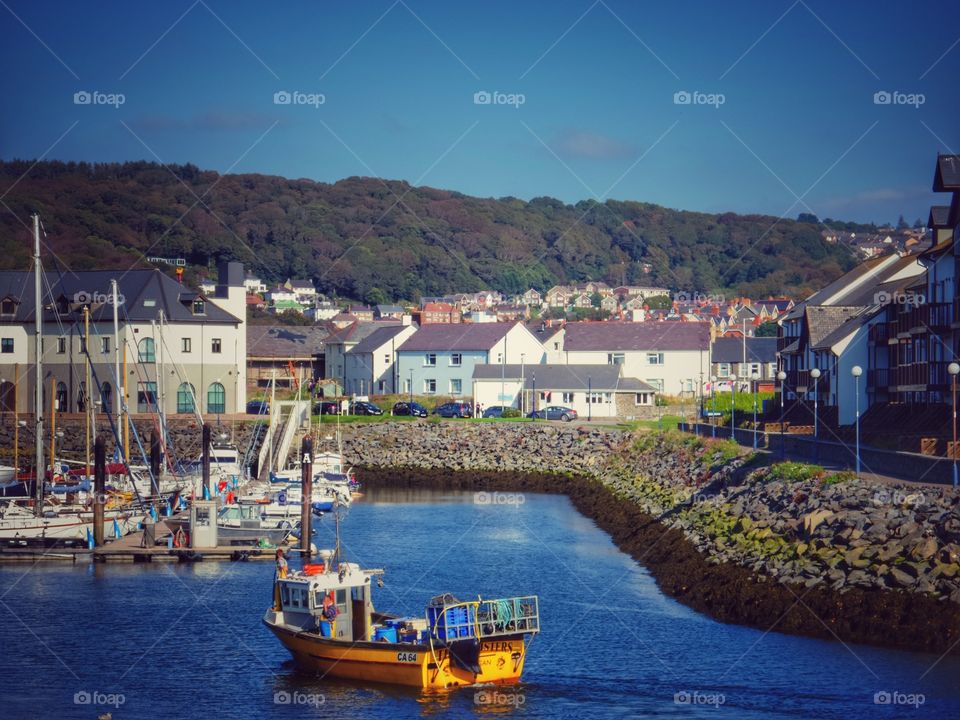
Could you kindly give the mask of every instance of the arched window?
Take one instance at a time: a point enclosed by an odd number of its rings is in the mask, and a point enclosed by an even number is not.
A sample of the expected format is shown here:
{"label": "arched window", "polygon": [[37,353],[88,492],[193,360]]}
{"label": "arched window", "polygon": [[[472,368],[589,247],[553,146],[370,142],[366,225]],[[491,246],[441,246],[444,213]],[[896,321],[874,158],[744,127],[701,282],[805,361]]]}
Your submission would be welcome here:
{"label": "arched window", "polygon": [[68,403],[67,386],[62,381],[57,383],[56,390],[56,410],[59,412],[68,412]]}
{"label": "arched window", "polygon": [[86,388],[85,381],[80,381],[77,397],[77,412],[85,412],[87,405]]}
{"label": "arched window", "polygon": [[189,383],[184,382],[178,387],[177,394],[177,413],[184,413],[191,414],[195,412],[195,405],[194,401],[195,393],[194,387]]}
{"label": "arched window", "polygon": [[138,350],[139,362],[144,363],[156,363],[155,352],[155,348],[154,339],[146,337],[141,339],[138,345]]}
{"label": "arched window", "polygon": [[100,390],[102,407],[101,405],[102,412],[107,413],[112,412],[112,388],[108,381],[101,384]]}
{"label": "arched window", "polygon": [[225,412],[225,388],[220,382],[214,382],[209,387],[207,395],[207,413],[214,414],[221,414]]}
{"label": "arched window", "polygon": [[15,401],[15,386],[13,382],[7,381],[3,381],[0,385],[0,410],[7,412],[16,412]]}

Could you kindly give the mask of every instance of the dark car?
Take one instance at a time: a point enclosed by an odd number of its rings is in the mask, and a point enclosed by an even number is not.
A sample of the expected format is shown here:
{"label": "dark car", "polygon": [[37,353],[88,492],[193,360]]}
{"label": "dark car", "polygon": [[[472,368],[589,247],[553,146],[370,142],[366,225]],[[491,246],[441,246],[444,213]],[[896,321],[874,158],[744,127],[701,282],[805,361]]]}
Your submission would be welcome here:
{"label": "dark car", "polygon": [[340,411],[340,403],[335,401],[321,401],[313,405],[313,415],[337,415]]}
{"label": "dark car", "polygon": [[382,415],[383,413],[382,409],[370,402],[366,401],[354,401],[349,404],[348,414],[353,415],[367,415],[371,416],[376,415]]}
{"label": "dark car", "polygon": [[507,407],[503,406],[491,406],[484,409],[482,416],[484,418],[502,418],[504,411],[508,409]]}
{"label": "dark car", "polygon": [[428,411],[424,406],[416,402],[410,402],[403,401],[395,403],[392,409],[393,416],[403,416],[428,417]]}
{"label": "dark car", "polygon": [[441,404],[433,410],[433,414],[438,415],[441,417],[450,418],[460,417],[461,418],[468,418],[473,416],[473,410],[471,402],[458,401]]}
{"label": "dark car", "polygon": [[578,417],[577,412],[571,408],[560,406],[549,406],[532,412],[528,414],[529,418],[553,420],[560,420],[568,422]]}
{"label": "dark car", "polygon": [[252,415],[270,415],[270,408],[269,403],[262,401],[249,401],[246,406],[246,413]]}

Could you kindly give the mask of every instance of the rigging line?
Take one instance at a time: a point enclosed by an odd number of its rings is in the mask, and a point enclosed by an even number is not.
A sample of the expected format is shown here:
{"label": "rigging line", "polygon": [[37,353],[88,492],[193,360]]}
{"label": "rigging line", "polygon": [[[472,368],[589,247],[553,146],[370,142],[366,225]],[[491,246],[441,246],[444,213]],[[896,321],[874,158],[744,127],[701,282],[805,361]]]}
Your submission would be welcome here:
{"label": "rigging line", "polygon": [[[145,500],[141,497],[132,473],[129,462],[125,462],[124,466],[133,491],[139,505],[143,510],[146,506]],[[86,349],[87,358],[90,365],[91,375],[97,386],[97,391],[102,400],[102,384],[99,379],[96,369],[89,354],[89,345]],[[115,424],[113,416],[111,412],[105,410],[106,415],[117,447],[119,447],[119,433]],[[94,329],[98,337],[100,336],[94,324]],[[114,379],[115,384],[117,379]]]}
{"label": "rigging line", "polygon": [[[128,410],[127,415],[129,428],[135,438],[151,480],[151,489],[159,497],[159,479],[154,475],[151,463],[146,453],[139,434],[131,417]],[[144,380],[142,375],[139,361],[134,363],[134,370],[140,383],[146,387],[147,380]],[[130,343],[129,339],[125,339],[124,344],[126,349]],[[156,396],[154,392],[153,397],[156,404]]]}
{"label": "rigging line", "polygon": [[[203,419],[198,410],[197,399],[195,389],[186,374],[185,370],[174,360],[171,363],[177,378],[181,382],[176,391],[179,397],[180,388],[183,384],[187,385],[193,408],[194,414],[197,418],[199,424],[203,425]],[[165,336],[162,332],[160,339],[163,350],[173,356],[166,342]],[[169,449],[173,447],[172,440],[168,433],[167,441]],[[179,410],[179,399],[178,401],[178,412]],[[167,429],[169,434],[169,425]]]}

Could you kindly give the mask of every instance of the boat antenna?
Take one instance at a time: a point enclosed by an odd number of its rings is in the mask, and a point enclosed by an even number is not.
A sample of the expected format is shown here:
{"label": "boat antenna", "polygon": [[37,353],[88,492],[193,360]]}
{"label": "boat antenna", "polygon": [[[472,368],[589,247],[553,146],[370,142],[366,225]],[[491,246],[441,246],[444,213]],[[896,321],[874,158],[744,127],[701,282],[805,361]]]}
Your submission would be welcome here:
{"label": "boat antenna", "polygon": [[34,301],[35,323],[35,366],[36,372],[35,395],[35,446],[36,450],[35,487],[36,504],[34,510],[37,517],[42,516],[42,510],[44,493],[45,471],[43,452],[43,381],[42,358],[42,305],[40,247],[40,219],[38,213],[34,213],[34,279],[35,287]]}

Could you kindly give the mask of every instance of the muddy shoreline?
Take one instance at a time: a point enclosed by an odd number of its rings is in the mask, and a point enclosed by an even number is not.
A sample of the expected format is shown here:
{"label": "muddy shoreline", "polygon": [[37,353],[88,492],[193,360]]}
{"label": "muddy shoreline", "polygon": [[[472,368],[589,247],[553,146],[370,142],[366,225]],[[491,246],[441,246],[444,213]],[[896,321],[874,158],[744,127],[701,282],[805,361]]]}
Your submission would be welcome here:
{"label": "muddy shoreline", "polygon": [[670,528],[629,502],[618,498],[598,480],[583,476],[505,471],[452,471],[437,468],[357,467],[357,477],[368,486],[454,490],[555,493],[567,495],[580,513],[589,518],[610,535],[617,546],[649,570],[663,593],[721,622],[751,626],[761,630],[941,654],[960,654],[960,608],[954,603],[919,594],[876,589],[849,589],[842,593],[822,586],[784,585],[736,564],[710,562],[679,530]]}

